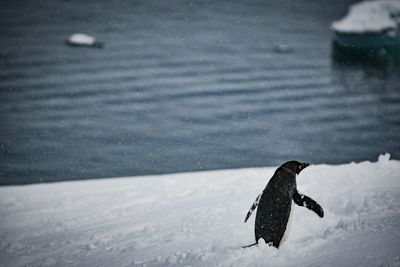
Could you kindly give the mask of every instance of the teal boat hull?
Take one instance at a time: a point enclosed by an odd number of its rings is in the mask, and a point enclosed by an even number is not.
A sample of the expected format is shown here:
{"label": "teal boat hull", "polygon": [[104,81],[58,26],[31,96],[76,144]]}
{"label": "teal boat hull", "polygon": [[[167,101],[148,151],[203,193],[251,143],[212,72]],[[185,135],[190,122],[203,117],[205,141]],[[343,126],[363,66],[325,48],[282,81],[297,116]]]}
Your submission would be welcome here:
{"label": "teal boat hull", "polygon": [[379,50],[381,49],[399,51],[400,49],[400,30],[396,30],[395,34],[384,33],[348,33],[334,32],[334,40],[337,45],[341,47],[346,49],[359,50]]}

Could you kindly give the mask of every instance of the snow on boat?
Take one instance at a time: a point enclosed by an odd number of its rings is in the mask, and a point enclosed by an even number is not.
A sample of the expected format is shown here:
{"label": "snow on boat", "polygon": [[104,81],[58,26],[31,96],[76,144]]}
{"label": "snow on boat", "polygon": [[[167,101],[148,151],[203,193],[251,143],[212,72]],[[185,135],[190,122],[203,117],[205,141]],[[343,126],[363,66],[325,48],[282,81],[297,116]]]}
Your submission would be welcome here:
{"label": "snow on boat", "polygon": [[103,47],[103,43],[98,42],[95,38],[89,35],[82,33],[75,33],[70,36],[66,42],[67,45],[71,46],[86,47],[90,47],[101,48]]}
{"label": "snow on boat", "polygon": [[331,28],[334,33],[334,38],[335,44],[343,48],[367,50],[374,50],[385,49],[389,50],[396,49],[400,49],[400,1],[389,1],[383,0],[381,1],[365,1],[351,5],[348,14],[343,18],[332,23]]}

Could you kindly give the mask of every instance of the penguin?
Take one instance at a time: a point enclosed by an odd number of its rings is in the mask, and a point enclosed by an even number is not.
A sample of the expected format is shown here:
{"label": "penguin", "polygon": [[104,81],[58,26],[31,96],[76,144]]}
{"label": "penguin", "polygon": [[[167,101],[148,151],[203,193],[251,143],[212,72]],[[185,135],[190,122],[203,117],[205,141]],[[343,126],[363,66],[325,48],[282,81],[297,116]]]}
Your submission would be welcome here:
{"label": "penguin", "polygon": [[99,48],[103,48],[104,44],[100,42],[96,41],[97,40],[93,37],[89,35],[82,33],[74,33],[76,34],[72,34],[65,42],[67,45],[75,47],[88,47]]}
{"label": "penguin", "polygon": [[296,176],[310,164],[308,163],[301,163],[297,161],[290,161],[283,164],[277,169],[261,194],[255,200],[247,214],[244,222],[246,223],[254,210],[258,207],[255,222],[255,243],[242,247],[245,248],[257,245],[260,238],[264,239],[265,243],[273,246],[278,249],[280,245],[284,242],[288,231],[293,202],[299,206],[303,206],[316,213],[319,217],[323,218],[324,214],[322,207],[314,200],[307,196],[298,192],[296,182]]}

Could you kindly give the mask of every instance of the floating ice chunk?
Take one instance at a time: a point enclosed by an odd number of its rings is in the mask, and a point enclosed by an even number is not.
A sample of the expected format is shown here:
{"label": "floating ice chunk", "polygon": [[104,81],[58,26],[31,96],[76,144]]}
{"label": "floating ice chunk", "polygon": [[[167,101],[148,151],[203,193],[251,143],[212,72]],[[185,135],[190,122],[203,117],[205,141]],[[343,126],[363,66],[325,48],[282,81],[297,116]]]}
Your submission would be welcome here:
{"label": "floating ice chunk", "polygon": [[400,1],[391,1],[383,0],[381,1],[365,1],[351,5],[349,12],[345,17],[338,21],[332,23],[331,27],[334,31],[342,33],[378,33],[387,31],[389,32],[397,30],[400,20]]}
{"label": "floating ice chunk", "polygon": [[390,153],[387,153],[379,155],[378,160],[378,162],[388,162],[390,159],[391,155]]}
{"label": "floating ice chunk", "polygon": [[79,45],[93,45],[95,42],[96,41],[94,37],[84,34],[80,33],[76,33],[76,34],[71,35],[69,39],[69,42],[72,43]]}
{"label": "floating ice chunk", "polygon": [[279,53],[289,53],[293,52],[293,50],[290,46],[283,44],[278,44],[280,45],[276,45],[273,49],[274,52]]}
{"label": "floating ice chunk", "polygon": [[91,47],[96,47],[100,48],[104,45],[102,43],[98,42],[97,42],[95,38],[89,35],[82,33],[75,33],[70,36],[66,42],[68,45],[72,46]]}

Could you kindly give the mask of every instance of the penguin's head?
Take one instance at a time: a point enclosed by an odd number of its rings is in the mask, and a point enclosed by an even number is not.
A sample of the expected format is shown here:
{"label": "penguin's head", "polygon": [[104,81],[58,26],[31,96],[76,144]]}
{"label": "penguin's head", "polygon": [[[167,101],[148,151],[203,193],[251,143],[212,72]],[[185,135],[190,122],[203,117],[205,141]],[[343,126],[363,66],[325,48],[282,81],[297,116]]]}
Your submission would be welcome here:
{"label": "penguin's head", "polygon": [[303,163],[296,161],[289,161],[285,163],[280,167],[294,174],[298,174],[303,170],[311,164],[307,163]]}

